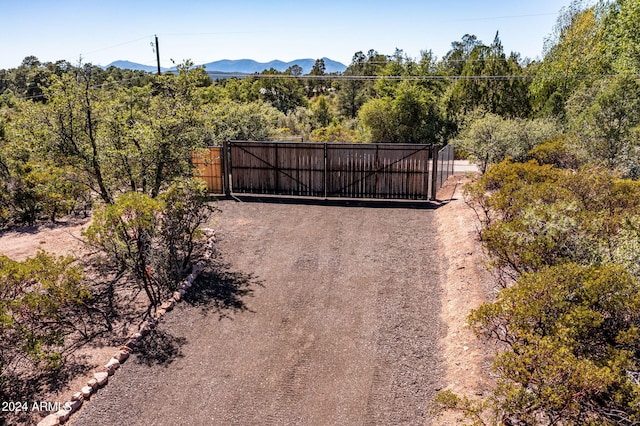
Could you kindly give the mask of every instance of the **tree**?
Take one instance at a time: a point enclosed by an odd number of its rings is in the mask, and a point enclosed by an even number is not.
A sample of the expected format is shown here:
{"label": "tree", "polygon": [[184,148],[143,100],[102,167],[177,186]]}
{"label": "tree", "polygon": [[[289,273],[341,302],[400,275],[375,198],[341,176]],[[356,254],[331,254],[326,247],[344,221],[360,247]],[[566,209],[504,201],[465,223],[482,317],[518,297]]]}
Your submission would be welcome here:
{"label": "tree", "polygon": [[535,110],[546,116],[554,116],[562,119],[565,115],[564,104],[575,90],[583,84],[589,84],[596,76],[610,73],[610,66],[603,41],[603,32],[601,19],[595,7],[584,9],[581,1],[573,1],[569,7],[564,9],[558,20],[553,35],[545,42],[545,56],[531,85],[532,98]]}
{"label": "tree", "polygon": [[51,158],[58,164],[76,168],[78,180],[97,194],[107,204],[112,203],[119,192],[127,189],[157,196],[162,188],[176,178],[192,172],[191,157],[193,151],[202,144],[204,131],[200,105],[201,100],[196,93],[197,87],[206,83],[202,69],[185,67],[180,67],[178,76],[167,75],[156,77],[153,84],[143,87],[124,88],[112,80],[99,88],[93,86],[91,68],[79,70],[77,76],[67,73],[59,77],[52,77],[53,84],[45,91],[47,101],[44,105],[24,104],[24,113],[13,127],[13,138],[27,142],[36,151]]}
{"label": "tree", "polygon": [[327,127],[333,119],[329,104],[325,96],[318,96],[316,100],[311,102],[312,118],[315,123],[315,128],[323,127]]}
{"label": "tree", "polygon": [[576,91],[567,104],[569,127],[577,136],[577,147],[587,153],[590,161],[621,172],[628,176],[637,178],[640,174],[640,145],[638,141],[640,121],[640,85],[635,77],[622,76],[609,80],[603,80],[590,87]]}
{"label": "tree", "polygon": [[107,205],[95,211],[93,221],[85,233],[89,244],[101,250],[106,256],[108,263],[121,273],[128,271],[138,285],[145,293],[149,302],[147,314],[157,307],[162,298],[176,289],[178,283],[192,266],[191,262],[196,241],[201,235],[199,228],[208,218],[212,210],[206,203],[206,188],[203,181],[183,180],[174,184],[156,198],[140,192],[128,192],[120,195],[113,204]]}
{"label": "tree", "polygon": [[279,121],[283,119],[284,114],[269,104],[262,102],[241,103],[225,100],[216,105],[205,106],[207,132],[206,137],[207,144],[220,145],[225,141],[234,140],[269,140],[276,134]]}
{"label": "tree", "polygon": [[363,77],[380,75],[382,70],[388,62],[387,56],[383,55],[372,49],[368,51],[366,55],[360,51],[355,53],[349,66],[342,75],[350,77],[348,79],[339,81],[337,94],[339,111],[348,118],[356,118],[361,107],[366,101],[380,95],[376,91],[374,81],[358,78]]}
{"label": "tree", "polygon": [[[118,109],[134,107],[133,126],[121,120],[114,124],[127,126],[123,132],[126,149],[136,150],[144,167],[139,170],[140,175],[136,180],[136,190],[148,193],[153,197],[157,197],[161,190],[177,179],[192,174],[191,156],[196,149],[203,146],[205,132],[205,123],[197,88],[206,86],[209,80],[203,68],[190,68],[188,64],[179,67],[178,76],[162,76],[157,78],[152,86],[152,93],[142,91],[140,99],[135,99],[132,106],[124,93]],[[118,141],[119,134],[112,134],[108,140],[114,144]],[[135,163],[129,161],[126,166],[122,161],[124,168],[134,170]],[[122,175],[130,176],[126,169]]]}
{"label": "tree", "polygon": [[26,56],[21,64],[13,73],[13,85],[12,89],[15,94],[20,97],[25,97],[40,102],[44,101],[43,92],[43,88],[48,86],[51,73],[35,56]]}
{"label": "tree", "polygon": [[307,106],[307,101],[303,89],[297,79],[277,77],[284,74],[272,68],[263,72],[262,76],[275,76],[273,77],[264,77],[256,80],[253,84],[253,89],[259,94],[258,99],[268,102],[277,109],[285,114],[299,106]]}
{"label": "tree", "polygon": [[637,23],[640,19],[640,3],[636,0],[617,0],[612,2],[608,3],[608,8],[605,15],[603,36],[607,52],[610,55],[615,71],[619,73],[638,74],[640,70],[640,33],[638,30]]}
{"label": "tree", "polygon": [[326,68],[325,64],[324,59],[316,59],[316,60],[309,74],[310,78],[306,81],[305,89],[307,97],[311,98],[322,94],[326,91],[327,87],[327,81],[320,77],[325,75]]}
{"label": "tree", "polygon": [[359,111],[359,119],[365,127],[369,135],[368,139],[373,142],[394,142],[395,132],[390,114],[393,108],[393,101],[389,98],[370,99],[363,105]]}
{"label": "tree", "polygon": [[482,46],[483,44],[475,35],[465,34],[460,41],[455,41],[451,43],[451,48],[443,58],[440,65],[443,70],[443,73],[450,75],[461,75],[464,68],[471,59],[472,52],[478,47]]}
{"label": "tree", "polygon": [[526,160],[531,150],[539,144],[556,136],[559,132],[556,125],[552,121],[543,119],[528,120],[522,119],[505,119],[495,114],[478,111],[468,116],[458,136],[459,148],[466,153],[472,161],[479,165],[483,174],[491,164],[499,163],[506,158],[510,157],[517,161]]}
{"label": "tree", "polygon": [[[355,78],[344,80],[339,82],[337,95],[338,107],[341,113],[348,118],[356,118],[360,108],[365,101],[366,96],[364,92],[364,87],[365,83],[362,80]],[[354,77],[363,76],[366,58],[362,52],[357,52],[354,56],[351,63],[343,73],[344,76]]]}
{"label": "tree", "polygon": [[498,32],[494,40],[488,47],[473,37],[465,49],[472,49],[468,52],[460,51],[454,54],[464,58],[464,65],[460,71],[460,75],[467,78],[457,79],[450,88],[444,99],[448,115],[453,120],[459,120],[463,114],[467,114],[476,109],[481,108],[488,112],[508,118],[525,118],[529,116],[530,109],[526,84],[520,78],[523,73],[516,54],[511,54],[507,61]]}
{"label": "tree", "polygon": [[295,64],[291,66],[285,71],[285,74],[289,74],[297,77],[301,76],[303,73],[303,69],[299,65]]}
{"label": "tree", "polygon": [[325,75],[326,68],[325,64],[324,59],[316,59],[316,60],[310,72],[310,75],[317,76],[321,76]]}
{"label": "tree", "polygon": [[419,86],[403,80],[398,87],[393,98],[387,97],[371,100],[365,103],[360,110],[359,117],[369,134],[371,142],[427,143],[433,143],[439,140],[440,136],[441,122],[440,116],[431,93]]}

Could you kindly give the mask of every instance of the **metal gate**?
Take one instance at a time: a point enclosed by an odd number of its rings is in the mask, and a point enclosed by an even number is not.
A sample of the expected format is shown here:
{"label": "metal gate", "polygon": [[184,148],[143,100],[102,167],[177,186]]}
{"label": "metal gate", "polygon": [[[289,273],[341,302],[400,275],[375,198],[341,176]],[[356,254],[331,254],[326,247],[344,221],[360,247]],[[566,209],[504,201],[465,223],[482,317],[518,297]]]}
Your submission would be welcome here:
{"label": "metal gate", "polygon": [[223,149],[230,186],[226,191],[241,194],[271,194],[296,196],[401,199],[426,200],[433,197],[432,178],[436,168],[430,168],[434,155],[433,145],[385,144],[300,143],[231,141],[225,144]]}

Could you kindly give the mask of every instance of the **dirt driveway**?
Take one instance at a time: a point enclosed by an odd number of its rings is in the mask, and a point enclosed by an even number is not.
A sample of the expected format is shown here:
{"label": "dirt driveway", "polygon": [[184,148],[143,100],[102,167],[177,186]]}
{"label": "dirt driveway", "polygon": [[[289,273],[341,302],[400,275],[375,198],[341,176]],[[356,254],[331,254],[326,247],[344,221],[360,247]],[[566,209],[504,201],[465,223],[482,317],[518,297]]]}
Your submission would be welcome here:
{"label": "dirt driveway", "polygon": [[439,265],[435,210],[380,206],[372,207],[311,205],[222,201],[217,220],[219,258],[193,291],[190,298],[164,317],[160,326],[147,338],[145,347],[131,358],[72,420],[73,425],[285,425],[368,425],[429,424],[428,403],[442,383],[446,368],[438,344],[445,332],[440,316],[441,293],[440,280],[446,265]]}

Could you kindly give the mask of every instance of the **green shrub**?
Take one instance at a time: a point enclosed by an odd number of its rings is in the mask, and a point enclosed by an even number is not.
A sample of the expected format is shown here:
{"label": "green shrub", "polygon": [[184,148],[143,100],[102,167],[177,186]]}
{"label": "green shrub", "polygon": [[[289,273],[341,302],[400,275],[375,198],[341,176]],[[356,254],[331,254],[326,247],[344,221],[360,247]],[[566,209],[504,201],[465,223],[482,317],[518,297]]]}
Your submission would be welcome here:
{"label": "green shrub", "polygon": [[82,319],[79,315],[80,307],[91,298],[91,293],[83,283],[83,274],[81,268],[73,264],[75,259],[71,257],[59,257],[41,251],[34,257],[21,262],[15,261],[0,254],[0,393],[5,396],[12,394],[23,376],[36,370],[54,370],[60,367],[64,361],[65,337],[76,332],[76,327]]}
{"label": "green shrub", "polygon": [[566,425],[635,424],[640,418],[640,182],[618,178],[615,173],[600,167],[591,166],[568,170],[536,162],[514,163],[508,160],[491,167],[479,180],[467,187],[467,200],[475,209],[483,224],[480,235],[491,262],[498,272],[501,288],[495,302],[484,304],[470,314],[469,322],[478,334],[503,343],[492,366],[499,377],[497,385],[489,399],[477,402],[446,392],[436,400],[437,411],[449,408],[461,411],[476,424],[550,424]]}
{"label": "green shrub", "polygon": [[150,304],[148,313],[157,306],[163,297],[176,288],[178,282],[186,273],[191,266],[191,262],[196,242],[201,234],[198,227],[207,220],[212,208],[206,204],[206,187],[202,181],[192,180],[183,180],[175,183],[156,198],[143,193],[130,192],[120,195],[113,203],[95,211],[93,221],[85,233],[89,244],[101,250],[105,253],[110,264],[121,272],[129,271],[142,290],[144,290]]}
{"label": "green shrub", "polygon": [[500,378],[494,396],[499,403],[499,407],[513,422],[525,424],[586,424],[590,422],[614,424],[618,416],[637,421],[640,414],[639,384],[633,379],[640,371],[638,360],[640,353],[639,329],[640,325],[640,291],[637,280],[622,267],[614,265],[586,266],[570,263],[543,269],[539,272],[522,275],[514,286],[502,290],[496,302],[482,305],[470,315],[470,321],[478,332],[494,338],[506,344],[508,348],[496,357],[493,365]]}

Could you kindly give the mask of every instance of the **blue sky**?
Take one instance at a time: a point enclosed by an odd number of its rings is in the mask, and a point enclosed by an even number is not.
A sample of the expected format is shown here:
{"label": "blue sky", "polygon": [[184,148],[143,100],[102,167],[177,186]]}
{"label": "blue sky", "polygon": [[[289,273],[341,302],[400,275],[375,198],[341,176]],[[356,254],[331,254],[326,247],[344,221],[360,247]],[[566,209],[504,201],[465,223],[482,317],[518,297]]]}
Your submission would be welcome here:
{"label": "blue sky", "polygon": [[379,0],[265,1],[143,0],[78,1],[74,0],[0,0],[3,22],[0,28],[0,69],[17,67],[25,56],[34,55],[44,62],[64,59],[76,64],[82,55],[82,62],[104,65],[116,60],[128,60],[150,65],[155,65],[155,55],[150,44],[157,33],[159,40],[162,66],[172,66],[171,59],[178,63],[190,58],[197,64],[223,59],[253,59],[264,62],[275,59],[289,61],[294,59],[327,57],[349,64],[355,52],[373,49],[383,54],[392,54],[397,47],[413,58],[419,57],[421,50],[431,50],[440,58],[448,51],[453,41],[460,40],[465,33],[473,34],[486,43],[490,43],[498,30],[506,52],[515,51],[533,59],[541,55],[544,39],[551,31],[561,8],[569,5],[570,0],[507,1],[437,0]]}

